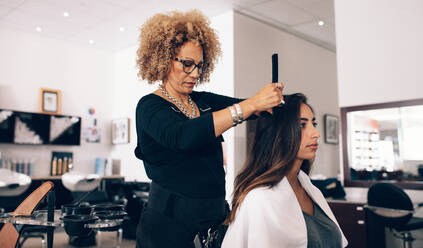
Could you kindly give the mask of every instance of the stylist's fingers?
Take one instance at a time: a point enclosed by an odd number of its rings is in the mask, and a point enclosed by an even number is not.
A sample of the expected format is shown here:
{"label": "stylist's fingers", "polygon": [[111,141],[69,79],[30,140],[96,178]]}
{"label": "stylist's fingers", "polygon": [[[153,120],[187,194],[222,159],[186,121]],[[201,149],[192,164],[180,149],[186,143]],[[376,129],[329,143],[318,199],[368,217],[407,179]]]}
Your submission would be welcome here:
{"label": "stylist's fingers", "polygon": [[284,85],[282,82],[279,82],[275,83],[276,88],[281,89],[279,90],[283,91]]}
{"label": "stylist's fingers", "polygon": [[281,96],[282,98],[283,83],[278,82],[280,83],[269,83],[269,84],[265,86],[264,91],[265,89],[263,96],[265,99],[265,103],[267,103],[263,106],[263,110],[269,111],[267,110],[270,109],[280,104]]}
{"label": "stylist's fingers", "polygon": [[265,106],[263,106],[263,110],[267,110],[279,105],[281,101],[282,97],[282,94],[284,86],[282,82],[277,82],[279,83],[269,83],[269,84],[265,86],[265,95],[263,96],[264,98],[265,96],[267,105]]}
{"label": "stylist's fingers", "polygon": [[283,94],[284,84],[281,82],[275,83],[276,87],[276,88],[280,90],[280,98],[279,105],[281,105],[285,104],[284,97],[283,99]]}
{"label": "stylist's fingers", "polygon": [[283,89],[283,83],[269,83],[258,92],[252,97],[249,99],[252,104],[254,107],[254,111],[259,111],[257,112],[265,111],[279,105],[280,104],[282,99],[283,99],[282,93]]}
{"label": "stylist's fingers", "polygon": [[269,112],[267,113],[273,114],[273,109],[272,108],[265,111]]}

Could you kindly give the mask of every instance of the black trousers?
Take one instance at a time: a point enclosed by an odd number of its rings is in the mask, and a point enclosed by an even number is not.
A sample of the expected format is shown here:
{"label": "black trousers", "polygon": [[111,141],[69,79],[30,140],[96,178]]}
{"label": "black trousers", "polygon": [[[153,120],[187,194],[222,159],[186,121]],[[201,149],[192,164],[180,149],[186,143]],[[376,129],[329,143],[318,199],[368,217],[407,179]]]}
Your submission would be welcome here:
{"label": "black trousers", "polygon": [[197,233],[206,231],[212,227],[216,227],[224,221],[229,211],[228,205],[223,196],[218,198],[196,199],[187,197],[167,190],[153,182],[150,191],[148,204],[141,216],[137,229],[137,233],[136,248],[194,248],[193,241]]}

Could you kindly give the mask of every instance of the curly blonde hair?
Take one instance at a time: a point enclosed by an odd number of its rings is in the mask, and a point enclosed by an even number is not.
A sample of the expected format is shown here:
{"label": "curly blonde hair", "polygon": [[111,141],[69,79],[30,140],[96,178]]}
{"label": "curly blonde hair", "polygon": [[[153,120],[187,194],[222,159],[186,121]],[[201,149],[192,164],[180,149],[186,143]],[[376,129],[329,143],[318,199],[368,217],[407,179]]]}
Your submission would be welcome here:
{"label": "curly blonde hair", "polygon": [[210,81],[210,75],[221,53],[220,44],[215,30],[211,28],[209,19],[197,10],[192,10],[185,13],[177,11],[161,14],[157,14],[147,20],[141,28],[141,33],[139,37],[139,47],[137,51],[137,58],[136,62],[138,71],[138,76],[147,81],[151,84],[157,81],[161,81],[165,80],[173,58],[177,55],[181,46],[187,41],[191,41],[202,46],[203,50],[203,59],[208,65],[200,76],[199,83]]}

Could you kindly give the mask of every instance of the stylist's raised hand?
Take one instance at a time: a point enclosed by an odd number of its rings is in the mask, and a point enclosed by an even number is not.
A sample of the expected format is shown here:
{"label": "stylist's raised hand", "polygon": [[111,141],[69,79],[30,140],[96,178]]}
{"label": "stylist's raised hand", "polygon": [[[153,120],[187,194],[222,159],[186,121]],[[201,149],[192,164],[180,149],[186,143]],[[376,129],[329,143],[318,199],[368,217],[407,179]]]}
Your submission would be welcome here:
{"label": "stylist's raised hand", "polygon": [[253,107],[254,108],[256,113],[259,113],[263,111],[267,111],[272,114],[272,108],[279,105],[279,104],[283,103],[283,90],[284,86],[283,83],[279,82],[280,83],[269,83],[253,96],[247,100]]}

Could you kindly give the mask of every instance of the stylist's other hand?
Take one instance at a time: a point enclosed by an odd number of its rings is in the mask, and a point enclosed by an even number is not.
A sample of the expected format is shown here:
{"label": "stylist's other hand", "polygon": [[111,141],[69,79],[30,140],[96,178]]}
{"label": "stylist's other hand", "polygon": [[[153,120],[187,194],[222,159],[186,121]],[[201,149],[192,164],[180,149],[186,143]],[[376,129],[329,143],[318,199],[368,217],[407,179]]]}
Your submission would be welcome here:
{"label": "stylist's other hand", "polygon": [[261,112],[266,111],[272,114],[272,108],[276,106],[277,106],[283,102],[283,90],[284,86],[283,83],[279,82],[280,83],[269,83],[253,96],[247,100],[253,107],[255,111],[254,111],[256,115]]}

